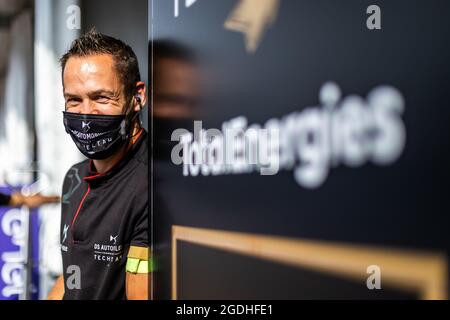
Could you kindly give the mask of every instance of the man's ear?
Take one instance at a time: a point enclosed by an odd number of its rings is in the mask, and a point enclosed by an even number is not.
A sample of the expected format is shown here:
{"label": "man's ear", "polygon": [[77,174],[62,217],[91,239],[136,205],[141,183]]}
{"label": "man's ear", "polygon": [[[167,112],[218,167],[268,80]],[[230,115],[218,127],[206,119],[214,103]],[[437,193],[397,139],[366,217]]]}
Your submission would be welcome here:
{"label": "man's ear", "polygon": [[[147,97],[146,86],[144,82],[140,81],[136,83],[136,89],[135,96],[137,96],[140,98],[139,99],[135,99],[134,104],[134,111],[138,112],[139,111],[144,107],[147,101]],[[139,102],[140,99],[140,103]]]}

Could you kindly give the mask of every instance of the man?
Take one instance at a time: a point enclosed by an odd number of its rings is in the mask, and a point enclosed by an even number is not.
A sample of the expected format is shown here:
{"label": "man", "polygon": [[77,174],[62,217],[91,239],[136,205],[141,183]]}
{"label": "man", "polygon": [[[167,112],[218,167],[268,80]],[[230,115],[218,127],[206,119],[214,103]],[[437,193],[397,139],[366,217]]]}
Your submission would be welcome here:
{"label": "man", "polygon": [[68,52],[61,57],[63,87],[65,100],[64,125],[79,150],[89,159],[73,166],[67,174],[63,186],[61,233],[61,245],[64,273],[58,280],[49,295],[49,299],[149,299],[149,275],[150,271],[148,233],[148,159],[147,132],[141,128],[138,113],[146,101],[146,86],[141,80],[136,56],[130,47],[121,41],[94,31],[90,31],[73,42]]}
{"label": "man", "polygon": [[35,195],[31,196],[26,196],[18,192],[16,192],[10,195],[0,193],[0,206],[11,206],[13,207],[26,206],[30,208],[37,208],[41,206],[46,204],[55,203],[59,201],[59,196],[44,196],[40,194]]}

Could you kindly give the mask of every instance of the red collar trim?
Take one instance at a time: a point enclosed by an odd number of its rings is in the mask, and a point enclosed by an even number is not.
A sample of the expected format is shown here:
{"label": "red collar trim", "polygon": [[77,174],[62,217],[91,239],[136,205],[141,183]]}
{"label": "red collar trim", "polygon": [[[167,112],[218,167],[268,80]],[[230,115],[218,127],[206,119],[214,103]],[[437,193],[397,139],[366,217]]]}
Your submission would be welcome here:
{"label": "red collar trim", "polygon": [[89,162],[89,171],[90,175],[83,178],[84,181],[89,181],[96,178],[101,177],[107,174],[111,169],[104,173],[100,173],[93,171],[93,166],[94,166],[92,158]]}
{"label": "red collar trim", "polygon": [[[94,166],[92,158],[89,162],[89,167],[88,172],[89,170],[90,175],[83,178],[84,181],[90,181],[97,178],[102,177],[106,175],[112,170],[113,170],[118,163],[120,163],[120,161],[113,167],[104,173],[99,173],[93,170]],[[141,129],[137,135],[132,139],[131,146],[133,146],[139,139],[144,131],[144,130],[142,127]]]}

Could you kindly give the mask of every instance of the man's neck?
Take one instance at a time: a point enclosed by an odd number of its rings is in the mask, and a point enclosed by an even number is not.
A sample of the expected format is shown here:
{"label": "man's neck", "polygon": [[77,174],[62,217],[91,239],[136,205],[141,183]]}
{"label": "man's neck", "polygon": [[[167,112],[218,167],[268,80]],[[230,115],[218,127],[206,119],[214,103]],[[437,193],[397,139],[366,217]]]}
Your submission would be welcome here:
{"label": "man's neck", "polygon": [[97,172],[102,174],[112,169],[116,164],[120,162],[129,150],[134,143],[137,135],[138,133],[141,129],[138,125],[135,125],[133,130],[132,131],[132,137],[130,143],[127,143],[122,146],[115,154],[108,158],[100,160],[93,160],[94,165]]}

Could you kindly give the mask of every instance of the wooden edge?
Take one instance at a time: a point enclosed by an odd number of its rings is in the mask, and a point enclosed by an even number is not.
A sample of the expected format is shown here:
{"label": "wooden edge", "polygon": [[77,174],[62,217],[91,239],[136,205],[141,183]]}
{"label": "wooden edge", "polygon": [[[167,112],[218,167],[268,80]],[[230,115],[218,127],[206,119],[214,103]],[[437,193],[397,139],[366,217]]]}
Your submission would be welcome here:
{"label": "wooden edge", "polygon": [[419,292],[420,299],[435,300],[447,299],[447,258],[445,254],[431,252],[407,250],[358,245],[343,244],[339,243],[243,233],[217,230],[178,226],[174,225],[172,229],[172,299],[177,300],[177,240],[180,240],[208,247],[260,258],[296,267],[301,267],[358,281],[365,281],[370,275],[366,272],[369,265],[376,265],[380,267],[382,280],[382,287],[385,283],[390,287],[409,292]]}

